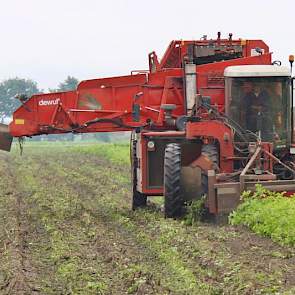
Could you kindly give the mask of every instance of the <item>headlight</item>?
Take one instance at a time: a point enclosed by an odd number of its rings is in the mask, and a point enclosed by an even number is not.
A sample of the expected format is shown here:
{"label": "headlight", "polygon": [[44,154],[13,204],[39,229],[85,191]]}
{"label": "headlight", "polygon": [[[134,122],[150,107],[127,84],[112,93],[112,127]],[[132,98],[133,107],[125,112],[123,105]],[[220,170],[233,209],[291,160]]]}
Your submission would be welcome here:
{"label": "headlight", "polygon": [[148,150],[150,151],[154,151],[155,149],[155,143],[152,141],[148,141],[147,146]]}

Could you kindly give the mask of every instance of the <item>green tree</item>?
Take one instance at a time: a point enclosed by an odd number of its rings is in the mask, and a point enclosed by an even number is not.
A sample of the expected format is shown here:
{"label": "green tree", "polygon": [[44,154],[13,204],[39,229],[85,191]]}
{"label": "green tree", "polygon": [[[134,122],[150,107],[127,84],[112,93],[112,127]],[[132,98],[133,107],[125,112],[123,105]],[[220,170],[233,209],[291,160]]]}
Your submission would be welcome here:
{"label": "green tree", "polygon": [[74,90],[76,89],[79,82],[80,81],[76,78],[72,76],[68,76],[65,80],[64,82],[59,83],[58,88],[54,89],[49,89],[50,92],[54,92],[69,91]]}
{"label": "green tree", "polygon": [[35,81],[28,79],[22,79],[17,77],[5,80],[0,83],[0,118],[2,121],[4,117],[10,117],[15,109],[20,106],[20,101],[14,97],[18,94],[24,94],[29,97],[33,96],[32,95],[40,92]]}

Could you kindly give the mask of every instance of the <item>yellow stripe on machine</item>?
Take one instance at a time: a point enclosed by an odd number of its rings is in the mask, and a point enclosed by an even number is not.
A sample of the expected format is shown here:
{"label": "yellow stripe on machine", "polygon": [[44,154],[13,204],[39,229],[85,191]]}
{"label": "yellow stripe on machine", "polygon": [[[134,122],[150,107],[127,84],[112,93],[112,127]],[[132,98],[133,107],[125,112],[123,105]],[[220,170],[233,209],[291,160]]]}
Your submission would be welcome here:
{"label": "yellow stripe on machine", "polygon": [[24,125],[25,124],[25,120],[23,119],[16,119],[14,120],[16,125]]}

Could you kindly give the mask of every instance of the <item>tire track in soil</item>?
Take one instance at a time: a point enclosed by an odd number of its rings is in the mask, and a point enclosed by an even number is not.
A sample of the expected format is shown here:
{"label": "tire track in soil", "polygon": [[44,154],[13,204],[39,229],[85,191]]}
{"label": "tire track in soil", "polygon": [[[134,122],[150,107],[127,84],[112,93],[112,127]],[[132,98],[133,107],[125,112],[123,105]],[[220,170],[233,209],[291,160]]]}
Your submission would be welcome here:
{"label": "tire track in soil", "polygon": [[34,285],[34,281],[36,278],[36,271],[31,262],[26,249],[29,242],[29,236],[30,228],[27,213],[26,205],[24,199],[28,196],[19,189],[19,183],[13,169],[14,164],[10,155],[1,154],[1,182],[5,183],[6,190],[1,197],[7,198],[8,200],[6,209],[8,214],[5,227],[7,225],[5,240],[3,241],[4,249],[0,249],[2,253],[7,253],[8,261],[8,267],[7,271],[10,275],[6,278],[6,282],[1,288],[3,294],[23,295],[30,294],[39,294],[38,288]]}
{"label": "tire track in soil", "polygon": [[[138,244],[138,242],[132,233],[112,220],[106,212],[97,207],[93,207],[93,201],[87,207],[86,203],[97,194],[89,185],[79,182],[78,180],[60,176],[59,165],[55,165],[59,157],[55,157],[55,162],[54,160],[33,155],[34,161],[38,163],[39,168],[43,167],[46,172],[46,177],[42,177],[42,174],[38,174],[41,179],[42,186],[48,187],[54,183],[54,186],[65,187],[73,194],[78,193],[83,210],[81,217],[88,214],[93,217],[92,221],[95,225],[97,234],[93,242],[85,244],[85,251],[93,253],[98,257],[102,258],[101,263],[105,269],[104,274],[110,281],[109,289],[111,290],[109,294],[127,294],[132,286],[141,281],[139,288],[135,288],[136,294],[171,294],[170,290],[161,285],[161,277],[156,277],[153,272],[154,266],[151,262],[161,263],[157,261],[157,257],[147,249],[144,245]],[[110,164],[106,160],[98,159],[95,164],[99,163],[103,168]],[[161,276],[171,276],[165,270],[165,266],[162,264]],[[79,159],[74,165],[73,170],[77,169],[79,165]],[[63,170],[67,165],[67,169],[72,169],[66,164],[62,162]],[[118,170],[124,171],[125,167],[119,167]],[[117,181],[116,185],[120,187],[122,183]],[[141,270],[138,266],[144,266]],[[65,160],[63,156],[60,160]],[[74,163],[70,161],[66,163]],[[94,176],[90,174],[89,177]]]}
{"label": "tire track in soil", "polygon": [[[87,165],[99,162],[103,167],[113,170],[111,174],[114,174],[120,170],[126,174],[126,167],[113,167],[109,162],[103,159],[100,159],[94,162],[93,159],[81,159],[77,160],[76,166],[70,161],[64,161],[64,157],[59,159],[64,162],[62,162],[64,170],[68,176],[65,179],[69,188],[75,191],[84,191],[87,196],[86,199],[94,197],[96,192],[93,189],[93,183],[85,183],[75,180],[70,177],[75,170],[74,175],[80,174],[82,172],[76,167],[81,167],[82,163],[86,160]],[[207,268],[213,270],[217,268],[210,260],[199,259],[197,260],[190,256],[192,249],[188,249],[188,253],[183,253],[184,262],[192,269],[196,268],[196,266],[201,265],[202,268]],[[156,228],[147,230],[147,221],[140,218],[131,220],[137,224],[138,229],[145,233],[149,234],[151,239],[158,238],[157,225],[157,221],[150,221]],[[215,281],[209,277],[204,279],[204,283],[209,282],[218,287],[219,276]],[[93,177],[93,171],[88,173],[83,170],[83,176],[88,177]],[[126,206],[123,205],[124,201],[121,204],[117,204],[119,212],[122,208],[126,209]],[[95,185],[96,187],[98,182],[100,185],[101,183],[99,175],[96,179],[97,183]],[[102,186],[107,186],[109,183],[103,183]],[[111,193],[113,194],[118,194],[118,190]],[[114,197],[115,199],[122,198],[122,196]],[[200,276],[197,270],[196,273],[196,277]],[[92,206],[99,205],[99,201],[96,205],[94,202]],[[109,220],[108,216],[105,216],[105,220]],[[119,182],[118,185],[122,187],[122,183]],[[120,226],[115,224],[121,231]],[[185,246],[186,249],[188,245],[179,245],[181,246]],[[157,258],[157,253],[153,255]],[[174,244],[177,245],[177,239]],[[124,210],[120,213],[124,214]],[[131,234],[127,230],[127,234]],[[188,243],[192,242],[190,239]],[[125,195],[125,199],[128,197]],[[128,185],[126,188],[129,189]],[[196,249],[198,246],[196,244]],[[219,269],[217,269],[218,273]]]}
{"label": "tire track in soil", "polygon": [[[44,156],[37,153],[31,156],[34,163],[38,163],[39,170],[47,166],[48,171],[44,176],[48,177],[44,180],[42,186],[58,185],[65,186],[67,190],[78,194],[80,200],[87,202],[94,207],[83,206],[83,214],[89,214],[97,221],[92,220],[101,234],[96,236],[94,243],[86,242],[83,251],[97,252],[97,257],[106,257],[102,261],[105,277],[114,279],[110,284],[114,289],[112,294],[122,294],[122,290],[126,291],[128,286],[141,277],[147,277],[147,284],[143,284],[143,294],[164,294],[170,291],[160,287],[156,278],[147,273],[134,272],[133,277],[123,278],[117,275],[118,265],[127,265],[140,263],[145,264],[148,259],[158,264],[157,258],[151,254],[147,255],[143,245],[138,245],[138,240],[131,238],[125,239],[130,233],[123,227],[108,219],[107,213],[95,209],[95,204],[92,199],[98,192],[93,188],[94,182],[103,186],[109,182],[99,184],[99,176],[93,176],[95,165],[99,165],[106,169],[111,169],[112,173],[128,173],[128,168],[123,166],[115,167],[106,160],[100,158],[96,159],[94,155],[79,155],[62,153],[53,156],[48,153]],[[211,226],[201,226],[196,229],[192,228],[185,230],[188,236],[187,241],[180,243],[176,238],[175,245],[182,247],[193,242],[193,248],[197,248],[204,241],[210,247],[205,255],[190,256],[192,249],[188,248],[188,253],[183,255],[188,265],[200,265],[207,269],[218,272],[223,270],[213,260],[219,256],[218,251],[231,252],[231,256],[224,259],[233,259],[233,272],[235,263],[239,263],[250,272],[258,272],[275,275],[280,268],[287,274],[282,276],[282,285],[292,288],[295,284],[292,274],[294,270],[294,251],[277,246],[267,239],[257,237],[247,231],[229,228],[221,229]],[[138,225],[138,230],[142,230],[149,234],[152,239],[158,236],[160,231],[155,220],[154,229],[146,228],[146,221],[136,214],[136,219],[131,219]],[[223,276],[221,272],[219,278],[208,277],[208,283],[220,285],[227,287],[223,282]],[[261,286],[261,281],[258,285],[242,290],[240,294],[254,294]],[[115,184],[113,188],[102,193],[117,194],[118,186],[122,186],[122,182],[114,180],[110,181]],[[68,173],[69,177],[64,176],[57,181],[54,175],[60,173],[58,166]],[[86,177],[95,177],[91,183],[85,183],[78,178],[81,173]],[[291,258],[284,258],[272,257],[271,253],[277,251]],[[78,168],[84,164],[90,164],[89,172]],[[225,236],[217,232],[227,232],[233,233],[233,237]],[[228,274],[228,284],[234,284],[233,277]],[[42,173],[37,172],[34,176],[40,180]],[[126,205],[117,203],[119,207],[126,210]],[[237,294],[233,288],[231,293],[226,293],[226,288],[224,294]],[[125,189],[129,190],[128,183],[124,183]],[[114,196],[118,203],[120,197]],[[124,198],[128,198],[126,192]],[[251,280],[251,276],[245,279]],[[137,253],[145,252],[141,255]],[[128,258],[124,262],[124,257]],[[77,179],[72,177],[76,175]]]}
{"label": "tire track in soil", "polygon": [[[67,286],[67,278],[63,277],[62,278],[57,276],[58,269],[57,268],[59,261],[55,261],[54,265],[48,265],[48,263],[51,259],[52,254],[49,250],[53,247],[50,244],[50,237],[47,236],[48,244],[45,251],[41,253],[44,257],[39,266],[44,269],[51,266],[51,270],[47,274],[42,286],[42,294],[116,294],[120,294],[124,286],[120,286],[120,281],[118,280],[116,285],[112,291],[108,293],[98,291],[98,293],[94,290],[81,290],[77,293],[71,290],[71,286]],[[33,168],[27,171],[27,176],[32,176],[39,182],[34,184],[34,188],[38,183],[37,190],[42,190],[43,186],[49,189],[47,191],[49,199],[53,196],[59,193],[58,188],[63,188],[63,179],[60,179],[61,183],[55,181],[54,175],[55,173],[48,168],[48,162],[43,157],[38,158],[29,156],[25,156],[19,159],[25,166]],[[68,233],[74,230],[76,234],[77,240],[76,242],[81,246],[78,252],[73,254],[82,261],[85,260],[86,262],[85,268],[91,268],[90,265],[92,260],[97,260],[102,267],[104,263],[92,250],[92,248],[95,243],[84,240],[76,233],[83,229],[78,222],[77,224],[68,220],[60,219],[60,223],[58,225],[58,230],[65,233]],[[44,214],[48,208],[42,208],[36,204],[37,209],[34,214],[39,213],[44,209]],[[64,260],[69,260],[71,253],[70,254],[60,257],[60,262]],[[33,165],[38,163],[38,169]],[[20,178],[25,175],[19,174]],[[46,174],[42,172],[46,170]],[[40,179],[44,177],[42,182]],[[40,254],[38,258],[42,258]],[[17,171],[21,173],[24,171]],[[22,188],[26,190],[28,188]]]}
{"label": "tire track in soil", "polygon": [[[264,288],[266,293],[272,293],[281,290],[294,290],[295,285],[294,274],[295,268],[294,263],[295,253],[294,249],[277,245],[267,238],[260,237],[242,228],[237,228],[228,226],[224,227],[218,227],[210,225],[203,225],[196,229],[192,228],[188,228],[186,232],[188,236],[188,244],[195,245],[196,249],[201,245],[193,238],[198,231],[197,239],[205,241],[204,246],[209,246],[208,251],[212,255],[200,255],[196,258],[190,256],[191,248],[187,253],[183,253],[183,256],[191,266],[199,264],[202,268],[209,269],[216,273],[216,278],[208,277],[207,280],[215,285],[226,287],[230,290],[235,293],[234,284],[232,288],[225,285],[236,279],[245,280],[243,294],[255,293]],[[112,172],[124,173],[124,168],[126,173],[126,167],[115,167],[107,161],[102,159],[95,160],[86,156],[81,162],[80,166],[84,161],[90,164],[97,163],[115,171]],[[232,260],[232,265],[228,264],[227,269],[222,265],[218,265],[221,259]],[[134,220],[143,231],[146,231],[145,220]],[[74,163],[66,162],[63,167],[70,170],[75,169]],[[152,235],[157,236],[157,226]],[[90,172],[87,176],[89,177],[93,176]],[[76,185],[69,182],[69,185]],[[185,246],[183,243],[178,246]],[[175,244],[179,244],[176,239]],[[252,282],[253,278],[257,281]],[[217,263],[213,260],[217,259]]]}

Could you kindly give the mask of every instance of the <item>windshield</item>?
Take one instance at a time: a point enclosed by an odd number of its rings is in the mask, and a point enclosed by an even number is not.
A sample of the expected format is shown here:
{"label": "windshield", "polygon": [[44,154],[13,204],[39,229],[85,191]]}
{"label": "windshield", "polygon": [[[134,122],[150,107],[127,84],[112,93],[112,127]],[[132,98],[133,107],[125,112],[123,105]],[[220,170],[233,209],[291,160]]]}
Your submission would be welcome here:
{"label": "windshield", "polygon": [[226,78],[226,109],[227,115],[244,129],[244,133],[254,133],[260,136],[263,141],[274,142],[277,148],[285,146],[290,141],[291,131],[290,133],[291,125],[290,89],[288,77],[256,77],[236,78]]}

